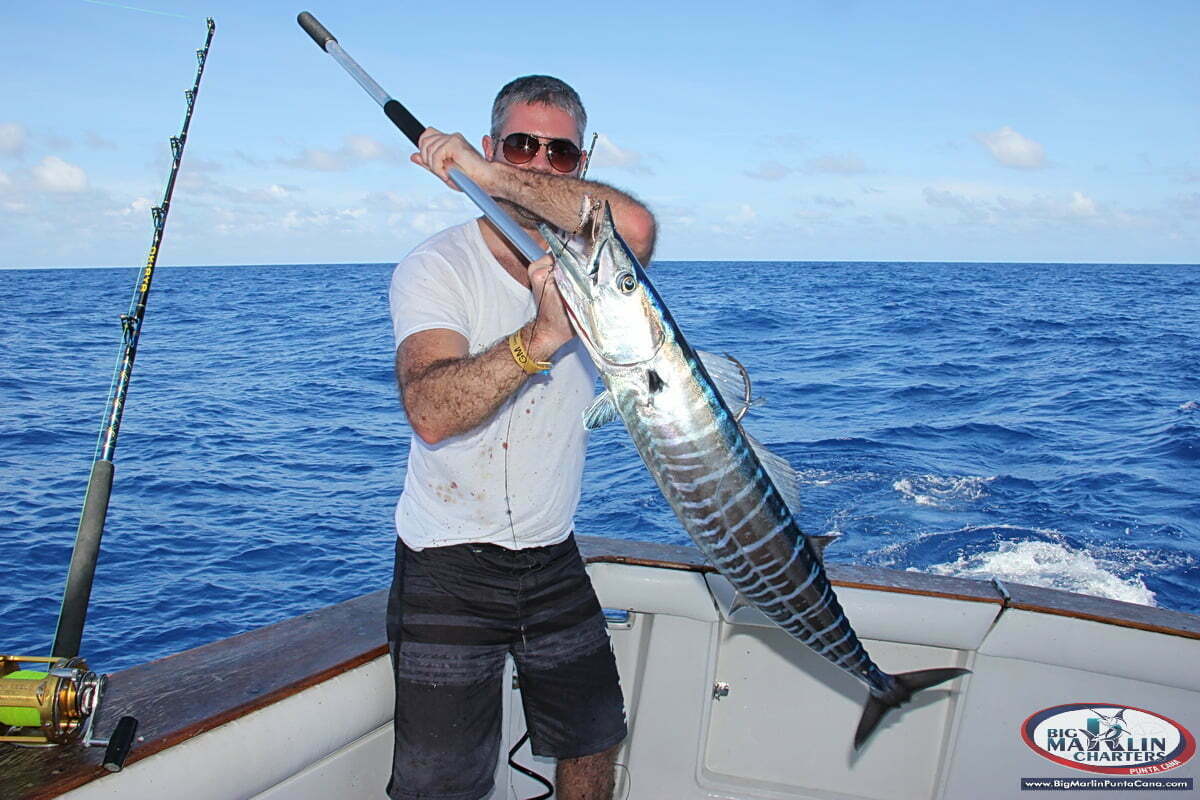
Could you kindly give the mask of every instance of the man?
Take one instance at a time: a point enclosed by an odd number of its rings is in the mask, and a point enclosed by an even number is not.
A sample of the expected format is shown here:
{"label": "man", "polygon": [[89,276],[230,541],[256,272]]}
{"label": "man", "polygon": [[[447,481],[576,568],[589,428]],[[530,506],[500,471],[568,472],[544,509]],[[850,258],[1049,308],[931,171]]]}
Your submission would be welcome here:
{"label": "man", "polygon": [[[397,345],[395,365],[401,396],[414,434],[403,493],[395,510],[399,537],[387,627],[397,687],[395,756],[388,794],[397,800],[428,798],[475,800],[491,791],[498,753],[504,655],[515,659],[534,753],[557,758],[557,796],[563,800],[611,798],[614,753],[626,734],[623,701],[603,617],[575,545],[572,519],[579,499],[586,435],[579,416],[593,396],[596,373],[580,343],[575,340],[550,273],[549,257],[530,264],[482,217],[445,230],[415,248],[395,269],[389,295]],[[611,204],[618,228],[644,264],[649,260],[655,235],[654,218],[641,204],[612,187],[579,179],[586,158],[581,154],[586,115],[576,92],[560,80],[531,75],[506,84],[493,105],[491,129],[478,152],[460,135],[427,129],[412,160],[446,181],[454,165],[492,196],[543,245],[535,225],[543,221],[570,234],[578,226],[584,196]]]}

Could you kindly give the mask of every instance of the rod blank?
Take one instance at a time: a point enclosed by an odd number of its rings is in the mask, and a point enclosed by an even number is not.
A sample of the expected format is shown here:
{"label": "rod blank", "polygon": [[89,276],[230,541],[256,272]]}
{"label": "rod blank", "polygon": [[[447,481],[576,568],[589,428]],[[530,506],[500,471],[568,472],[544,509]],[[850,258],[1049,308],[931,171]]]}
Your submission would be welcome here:
{"label": "rod blank", "polygon": [[203,49],[196,51],[198,63],[194,85],[185,92],[187,108],[180,134],[171,138],[172,164],[161,204],[152,208],[153,236],[145,267],[139,273],[129,312],[121,317],[123,338],[102,423],[95,456],[74,545],[52,650],[54,657],[73,658],[79,653],[113,481],[115,451],[146,307],[172,195],[207,56],[215,31],[215,22],[210,17],[207,21],[207,37]]}

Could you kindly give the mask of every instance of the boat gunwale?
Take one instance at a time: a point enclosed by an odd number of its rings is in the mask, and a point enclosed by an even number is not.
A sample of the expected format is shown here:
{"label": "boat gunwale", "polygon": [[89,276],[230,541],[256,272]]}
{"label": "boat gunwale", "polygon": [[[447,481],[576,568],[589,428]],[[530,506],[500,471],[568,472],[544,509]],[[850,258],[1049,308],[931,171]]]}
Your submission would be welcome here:
{"label": "boat gunwale", "polygon": [[[1200,615],[1055,589],[1003,581],[1004,595],[994,583],[974,579],[879,567],[831,563],[825,565],[833,586],[972,602],[992,603],[1004,608],[1084,620],[1200,640]],[[602,537],[580,536],[579,541],[588,563],[615,563],[709,573],[719,572],[693,546],[621,540]]]}

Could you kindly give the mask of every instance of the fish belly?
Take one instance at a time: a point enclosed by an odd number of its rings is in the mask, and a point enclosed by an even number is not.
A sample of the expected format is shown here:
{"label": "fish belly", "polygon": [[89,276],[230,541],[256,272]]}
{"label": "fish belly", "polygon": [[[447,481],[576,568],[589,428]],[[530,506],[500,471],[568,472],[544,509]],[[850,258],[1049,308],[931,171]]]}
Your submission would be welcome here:
{"label": "fish belly", "polygon": [[705,555],[745,598],[755,604],[766,616],[817,653],[870,685],[873,665],[846,618],[821,563],[730,413],[715,397],[715,391],[697,380],[666,380],[665,389],[651,396],[638,388],[609,385],[637,449],[685,529]]}

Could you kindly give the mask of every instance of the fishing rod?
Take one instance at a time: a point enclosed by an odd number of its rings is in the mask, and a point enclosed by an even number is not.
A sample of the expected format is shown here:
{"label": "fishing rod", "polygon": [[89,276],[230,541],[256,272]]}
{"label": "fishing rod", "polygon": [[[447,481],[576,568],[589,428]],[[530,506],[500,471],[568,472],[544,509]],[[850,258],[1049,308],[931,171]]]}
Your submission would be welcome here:
{"label": "fishing rod", "polygon": [[[215,20],[207,18],[207,35],[203,48],[196,51],[198,66],[193,86],[185,92],[187,108],[179,136],[171,136],[172,164],[161,204],[152,208],[153,236],[146,262],[136,281],[129,312],[120,316],[123,336],[92,466],[68,572],[51,657],[0,656],[0,730],[10,729],[10,735],[0,736],[0,740],[25,744],[60,744],[82,739],[84,745],[108,746],[103,763],[111,772],[120,770],[136,733],[137,721],[132,717],[122,717],[109,740],[94,739],[91,733],[108,677],[89,670],[79,651],[115,472],[114,455],[150,289],[174,189],[205,65],[215,30]],[[31,670],[22,665],[40,665]]]}
{"label": "fishing rod", "polygon": [[[360,67],[341,47],[334,36],[310,13],[306,11],[297,16],[298,23],[320,48],[333,57],[381,107],[388,118],[416,147],[425,128],[403,104],[393,98]],[[464,192],[522,255],[531,263],[547,254],[527,232],[499,207],[495,200],[456,167],[452,166],[447,172],[458,189]]]}
{"label": "fishing rod", "polygon": [[196,52],[198,67],[193,87],[185,91],[187,107],[180,135],[169,138],[173,159],[162,203],[152,208],[153,234],[145,266],[136,282],[129,312],[121,316],[123,339],[102,424],[71,561],[52,653],[56,657],[72,657],[78,655],[115,469],[113,460],[148,298],[173,192],[208,53],[215,30],[215,23],[210,17],[207,21],[208,32],[204,47]]}

